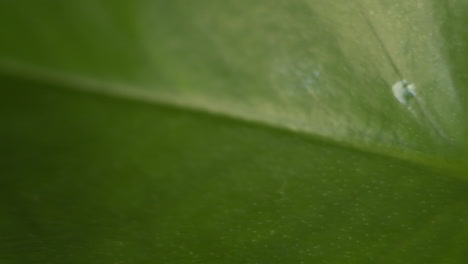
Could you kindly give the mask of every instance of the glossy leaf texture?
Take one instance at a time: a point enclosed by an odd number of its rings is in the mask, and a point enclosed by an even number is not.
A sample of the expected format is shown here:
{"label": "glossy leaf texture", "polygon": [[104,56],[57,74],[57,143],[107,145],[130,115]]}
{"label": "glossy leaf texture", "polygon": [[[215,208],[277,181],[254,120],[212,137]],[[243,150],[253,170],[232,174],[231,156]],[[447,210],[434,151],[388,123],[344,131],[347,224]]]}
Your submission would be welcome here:
{"label": "glossy leaf texture", "polygon": [[[468,66],[465,58],[468,53],[468,1],[367,1],[265,1],[238,1],[84,0],[80,1],[21,0],[0,2],[1,145],[2,161],[0,183],[2,210],[0,224],[0,263],[466,263],[468,259],[467,166],[468,126]],[[399,102],[391,88],[404,80],[415,86],[415,95]]]}

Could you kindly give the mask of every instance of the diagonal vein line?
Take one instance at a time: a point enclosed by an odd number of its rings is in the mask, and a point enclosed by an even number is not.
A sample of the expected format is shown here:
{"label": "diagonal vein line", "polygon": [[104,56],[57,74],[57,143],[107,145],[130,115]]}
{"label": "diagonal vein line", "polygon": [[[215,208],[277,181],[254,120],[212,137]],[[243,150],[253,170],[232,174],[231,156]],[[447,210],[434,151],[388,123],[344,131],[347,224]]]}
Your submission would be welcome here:
{"label": "diagonal vein line", "polygon": [[163,93],[155,93],[143,87],[128,84],[96,79],[91,77],[81,76],[52,69],[42,69],[38,66],[12,60],[8,60],[8,58],[0,58],[0,73],[14,77],[61,86],[84,92],[95,93],[117,98],[123,98],[158,105],[163,105],[186,110],[221,116],[235,120],[256,124],[305,136],[316,139],[345,148],[367,153],[371,153],[409,162],[420,165],[427,166],[455,173],[456,174],[448,173],[458,179],[466,181],[465,177],[456,175],[462,175],[468,168],[467,166],[461,166],[460,161],[456,160],[454,162],[441,157],[393,145],[390,146],[376,142],[372,144],[367,144],[361,141],[351,142],[334,138],[328,137],[303,128],[291,125],[285,120],[273,121],[267,117],[256,115],[244,115],[234,111],[230,111],[223,107],[210,104],[206,98],[194,98],[194,100],[188,100],[185,98],[178,98],[172,95]]}
{"label": "diagonal vein line", "polygon": [[393,58],[390,54],[389,50],[388,50],[380,36],[376,30],[368,15],[364,12],[364,9],[361,4],[359,9],[366,23],[369,27],[372,33],[381,47],[385,56],[388,60],[396,73],[399,76],[400,80],[404,79]]}

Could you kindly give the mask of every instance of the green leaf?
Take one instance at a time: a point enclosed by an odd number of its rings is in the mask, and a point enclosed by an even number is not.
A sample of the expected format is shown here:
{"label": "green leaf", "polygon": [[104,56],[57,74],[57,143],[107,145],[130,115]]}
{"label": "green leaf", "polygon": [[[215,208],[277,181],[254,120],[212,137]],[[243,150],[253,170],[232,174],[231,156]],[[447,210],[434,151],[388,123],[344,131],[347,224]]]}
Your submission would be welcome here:
{"label": "green leaf", "polygon": [[0,2],[0,74],[1,92],[0,101],[2,162],[0,172],[0,263],[455,263],[468,262],[468,212],[464,207],[468,199],[468,73],[468,30],[468,1],[413,1],[326,1],[206,0],[196,2],[151,0],[85,0],[79,1],[21,0]]}

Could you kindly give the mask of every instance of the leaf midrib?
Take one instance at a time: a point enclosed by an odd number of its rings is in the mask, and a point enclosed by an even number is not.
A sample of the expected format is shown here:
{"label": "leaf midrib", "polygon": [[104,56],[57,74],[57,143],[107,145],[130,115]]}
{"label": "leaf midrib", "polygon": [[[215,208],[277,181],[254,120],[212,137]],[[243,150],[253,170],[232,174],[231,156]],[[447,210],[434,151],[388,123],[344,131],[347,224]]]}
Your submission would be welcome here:
{"label": "leaf midrib", "polygon": [[404,160],[412,163],[449,172],[448,174],[464,181],[468,179],[456,175],[468,172],[468,166],[454,162],[447,161],[439,157],[425,153],[395,147],[395,146],[390,147],[376,144],[372,146],[361,145],[352,142],[340,141],[333,138],[320,135],[311,132],[289,127],[276,122],[270,122],[264,119],[239,115],[235,112],[229,112],[222,108],[218,108],[213,104],[206,104],[194,103],[187,100],[179,100],[173,96],[167,96],[163,94],[157,94],[139,87],[126,84],[109,81],[105,81],[50,69],[43,68],[32,64],[28,64],[9,59],[0,59],[0,73],[17,78],[25,79],[30,81],[44,83],[73,90],[98,94],[106,96],[120,98],[157,105],[163,105],[194,112],[199,112],[239,121],[251,123],[264,126],[270,129],[285,131],[297,135],[301,135],[324,142],[361,152],[380,155],[394,159]]}

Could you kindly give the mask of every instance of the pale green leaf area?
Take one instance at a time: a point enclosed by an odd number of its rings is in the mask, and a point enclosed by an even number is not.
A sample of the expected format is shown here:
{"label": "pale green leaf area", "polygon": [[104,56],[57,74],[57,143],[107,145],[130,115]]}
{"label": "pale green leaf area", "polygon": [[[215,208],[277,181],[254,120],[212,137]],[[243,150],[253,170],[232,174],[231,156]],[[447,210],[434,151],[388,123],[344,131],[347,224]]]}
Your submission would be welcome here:
{"label": "pale green leaf area", "polygon": [[468,263],[468,0],[370,0],[352,1],[294,0],[290,1],[260,0],[193,1],[171,0],[91,0],[69,1],[35,0],[0,1],[0,209],[0,264],[47,263],[172,263],[273,263],[402,263]]}
{"label": "pale green leaf area", "polygon": [[[468,5],[466,1],[421,0],[417,1],[347,1],[281,1],[261,0],[249,1],[229,0],[225,1],[139,0],[135,1],[85,0],[75,1],[18,0],[3,2],[0,7],[2,40],[0,44],[0,65],[7,71],[21,72],[85,83],[89,79],[99,83],[94,89],[103,89],[214,112],[316,135],[369,151],[401,156],[421,162],[424,155],[436,160],[447,158],[456,159],[463,153],[466,158],[468,120],[465,57],[467,47],[466,28]],[[403,79],[415,84],[419,103],[406,107],[395,100],[391,90],[392,84]]]}

